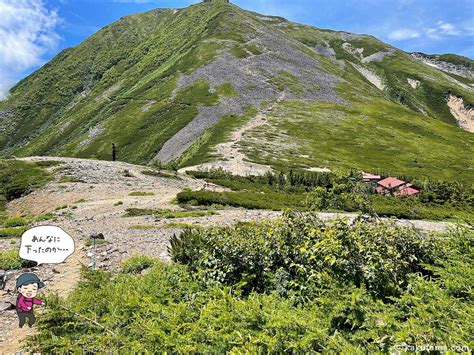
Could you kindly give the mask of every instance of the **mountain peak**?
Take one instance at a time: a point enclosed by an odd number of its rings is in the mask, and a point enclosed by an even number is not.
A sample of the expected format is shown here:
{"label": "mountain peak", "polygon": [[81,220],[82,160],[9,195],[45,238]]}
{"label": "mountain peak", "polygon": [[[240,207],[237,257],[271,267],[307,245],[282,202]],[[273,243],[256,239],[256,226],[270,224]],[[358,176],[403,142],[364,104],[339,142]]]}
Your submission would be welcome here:
{"label": "mountain peak", "polygon": [[204,3],[230,3],[230,0],[203,0]]}
{"label": "mountain peak", "polygon": [[155,10],[126,17],[104,28],[76,47],[62,52],[50,62],[12,88],[10,96],[0,102],[0,156],[56,155],[110,159],[111,142],[115,142],[120,159],[127,162],[145,164],[158,160],[165,164],[172,163],[180,168],[206,165],[204,169],[218,167],[242,175],[264,173],[270,169],[354,168],[391,174],[472,181],[470,168],[474,151],[474,135],[459,128],[469,129],[474,121],[474,76],[469,59],[451,55],[424,56],[419,60],[371,36],[324,30],[245,10],[231,4],[226,0],[200,0],[200,4],[182,9]]}

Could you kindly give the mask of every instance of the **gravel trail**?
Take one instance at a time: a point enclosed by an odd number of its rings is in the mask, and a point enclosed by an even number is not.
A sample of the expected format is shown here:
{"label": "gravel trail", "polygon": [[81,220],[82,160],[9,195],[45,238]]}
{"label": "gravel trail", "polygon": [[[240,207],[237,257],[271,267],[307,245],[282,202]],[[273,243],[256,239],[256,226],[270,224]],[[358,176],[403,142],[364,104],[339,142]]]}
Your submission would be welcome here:
{"label": "gravel trail", "polygon": [[273,111],[275,106],[286,97],[283,92],[275,103],[265,110],[259,113],[243,126],[232,132],[229,141],[219,144],[215,147],[215,151],[218,158],[211,162],[195,166],[187,167],[180,170],[183,173],[187,171],[208,171],[214,169],[222,169],[231,172],[236,175],[244,176],[251,175],[264,175],[272,170],[271,166],[253,163],[248,161],[244,153],[240,152],[240,144],[246,134],[257,128],[268,124],[267,114]]}

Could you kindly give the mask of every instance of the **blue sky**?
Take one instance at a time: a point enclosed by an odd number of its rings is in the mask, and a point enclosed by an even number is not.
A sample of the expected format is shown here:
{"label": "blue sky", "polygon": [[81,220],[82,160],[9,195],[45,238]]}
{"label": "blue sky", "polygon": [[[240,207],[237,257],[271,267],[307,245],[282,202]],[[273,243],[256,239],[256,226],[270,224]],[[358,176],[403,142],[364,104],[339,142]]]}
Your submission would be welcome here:
{"label": "blue sky", "polygon": [[[277,0],[232,0],[233,3],[243,8],[266,14],[282,16],[293,21],[330,29],[374,35],[380,39],[406,51],[419,51],[427,53],[454,53],[474,58],[474,0]],[[0,0],[0,98],[4,97],[12,85],[42,65],[64,48],[75,46],[102,27],[128,14],[145,11],[159,7],[184,7],[201,1],[196,0],[15,0]]]}

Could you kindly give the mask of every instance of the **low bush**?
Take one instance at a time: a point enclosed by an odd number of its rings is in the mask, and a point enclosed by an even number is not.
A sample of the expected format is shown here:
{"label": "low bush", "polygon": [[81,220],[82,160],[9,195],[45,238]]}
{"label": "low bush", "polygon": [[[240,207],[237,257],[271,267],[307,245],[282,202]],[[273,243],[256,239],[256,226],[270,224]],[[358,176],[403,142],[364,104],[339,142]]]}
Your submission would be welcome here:
{"label": "low bush", "polygon": [[204,227],[202,226],[197,224],[179,223],[174,222],[170,222],[165,225],[164,228],[175,229],[200,229]]}
{"label": "low bush", "polygon": [[64,164],[63,162],[59,161],[48,160],[46,161],[39,161],[35,162],[35,165],[39,167],[46,168],[48,168],[58,166]]}
{"label": "low bush", "polygon": [[14,216],[16,217],[11,217],[7,219],[3,222],[3,227],[7,228],[14,227],[18,227],[27,225],[29,222],[26,218],[18,216]]}
{"label": "low bush", "polygon": [[190,192],[182,192],[177,195],[177,201],[180,203],[193,203],[206,206],[216,205],[240,207],[251,209],[259,209],[282,210],[290,208],[301,209],[305,209],[305,199],[304,195],[281,193],[276,193],[238,192],[225,192],[203,191],[194,191]]}
{"label": "low bush", "polygon": [[50,174],[34,163],[31,163],[18,160],[0,160],[0,210],[5,208],[5,203],[29,193],[35,189],[41,187],[51,179]]}
{"label": "low bush", "polygon": [[123,273],[134,274],[138,274],[147,269],[153,266],[157,261],[156,259],[143,255],[134,256],[126,260],[121,263],[121,269]]}
{"label": "low bush", "polygon": [[412,273],[428,274],[423,264],[433,262],[436,251],[435,244],[431,239],[417,233],[413,230],[399,227],[393,223],[369,218],[358,218],[351,224],[344,220],[325,223],[311,215],[301,215],[289,213],[276,222],[268,222],[261,224],[243,224],[235,227],[204,230],[186,230],[180,235],[172,238],[170,251],[174,261],[187,265],[207,284],[232,286],[247,294],[251,292],[277,291],[284,295],[294,291],[304,297],[310,297],[334,281],[365,288],[372,296],[383,299],[401,294],[407,284],[407,276]]}
{"label": "low bush", "polygon": [[177,172],[168,172],[161,170],[145,170],[140,172],[142,173],[142,174],[150,176],[166,178],[167,179],[173,179],[178,180],[182,179],[175,173]]}
{"label": "low bush", "polygon": [[156,195],[152,192],[148,192],[136,191],[137,192],[133,192],[129,193],[129,196],[134,196],[138,197],[143,196],[152,196]]}
{"label": "low bush", "polygon": [[152,215],[158,218],[182,218],[197,217],[201,217],[215,214],[215,212],[211,211],[172,211],[168,209],[160,209],[156,210],[150,209],[128,208],[125,213],[124,217],[128,217],[145,216]]}
{"label": "low bush", "polygon": [[26,227],[12,227],[10,228],[0,228],[0,238],[17,238],[21,237],[23,233],[27,231],[30,228]]}
{"label": "low bush", "polygon": [[[175,250],[188,266],[165,264],[147,257],[135,257],[118,273],[84,271],[84,278],[66,300],[53,296],[48,297],[48,311],[38,319],[36,334],[27,342],[30,350],[45,353],[105,352],[130,353],[344,353],[358,354],[398,352],[400,347],[429,343],[439,346],[473,346],[472,336],[474,317],[472,302],[473,234],[467,229],[457,229],[446,235],[433,238],[380,222],[357,221],[352,226],[342,221],[326,224],[309,217],[287,216],[288,228],[279,223],[262,225],[241,225],[231,230],[226,229],[188,233],[179,240],[183,243]],[[251,273],[262,275],[268,287],[264,287]],[[229,275],[235,276],[235,285],[224,286]],[[251,285],[258,285],[244,293],[237,285]],[[271,273],[265,266],[284,265]],[[216,283],[204,282],[200,270],[205,270],[204,275]],[[292,280],[302,284],[294,292],[295,286]],[[284,273],[286,264],[290,267],[291,273]],[[305,290],[304,285],[319,285]],[[222,241],[229,238],[228,248]],[[284,260],[289,255],[294,262]],[[214,248],[219,241],[221,248]]]}
{"label": "low bush", "polygon": [[37,263],[33,261],[21,259],[19,256],[19,251],[16,249],[0,252],[0,270],[14,270],[24,268],[34,267]]}
{"label": "low bush", "polygon": [[155,225],[133,225],[128,228],[130,230],[145,230],[154,229],[158,229],[159,227]]}

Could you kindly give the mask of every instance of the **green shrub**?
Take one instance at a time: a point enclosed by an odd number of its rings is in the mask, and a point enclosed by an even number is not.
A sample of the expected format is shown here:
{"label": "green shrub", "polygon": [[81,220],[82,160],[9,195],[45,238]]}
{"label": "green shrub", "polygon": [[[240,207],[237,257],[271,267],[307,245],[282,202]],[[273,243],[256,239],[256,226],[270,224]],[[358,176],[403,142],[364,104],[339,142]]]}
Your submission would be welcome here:
{"label": "green shrub", "polygon": [[134,256],[126,260],[121,263],[121,269],[123,273],[134,274],[138,274],[147,269],[151,267],[156,263],[156,259],[143,255],[138,256]]}
{"label": "green shrub", "polygon": [[426,273],[423,263],[431,263],[436,249],[432,240],[409,229],[398,227],[393,223],[379,220],[360,218],[350,224],[344,220],[324,223],[312,215],[298,215],[290,213],[278,221],[207,230],[186,230],[179,236],[174,236],[171,241],[171,253],[173,260],[187,265],[199,275],[200,279],[211,285],[226,285],[236,287],[248,294],[252,291],[264,292],[270,290],[279,290],[285,294],[294,291],[305,297],[310,297],[332,280],[364,287],[375,297],[383,299],[400,294],[406,288],[408,275],[415,272]]}
{"label": "green shrub", "polygon": [[428,203],[441,204],[439,205],[449,204],[453,206],[462,207],[474,208],[474,187],[472,186],[464,185],[455,181],[426,181],[418,183],[422,189],[421,193],[419,196],[420,201],[426,204]]}
{"label": "green shrub", "polygon": [[14,227],[18,227],[27,225],[29,223],[24,217],[17,216],[9,218],[3,222],[3,226],[7,228]]}
{"label": "green shrub", "polygon": [[164,227],[165,228],[174,229],[172,228],[181,229],[199,229],[204,228],[200,225],[196,224],[183,223],[169,222],[171,223],[167,223]]}
{"label": "green shrub", "polygon": [[19,251],[16,249],[0,252],[0,270],[14,270],[24,268],[34,267],[37,263],[33,261],[21,259],[19,256]]}
{"label": "green shrub", "polygon": [[17,238],[21,237],[23,233],[27,231],[30,228],[26,227],[12,227],[10,228],[0,228],[0,238]]}
{"label": "green shrub", "polygon": [[259,209],[282,210],[290,208],[304,209],[305,205],[305,199],[304,195],[281,193],[231,192],[197,191],[190,192],[182,192],[177,195],[177,199],[179,203],[189,203],[194,200],[199,205],[210,206],[215,204],[225,206],[229,206],[242,207],[250,209]]}
{"label": "green shrub", "polygon": [[[138,352],[161,353],[342,353],[360,354],[396,352],[398,346],[427,343],[450,347],[456,345],[473,346],[472,335],[474,316],[472,305],[473,231],[465,228],[452,231],[434,247],[425,249],[435,261],[426,266],[434,273],[427,277],[419,273],[401,274],[401,280],[407,283],[400,295],[383,300],[374,298],[362,282],[360,286],[346,280],[347,272],[335,273],[333,267],[341,262],[364,265],[363,274],[373,276],[367,281],[377,283],[377,279],[385,270],[390,276],[381,276],[388,280],[394,269],[405,270],[421,262],[413,259],[404,265],[402,255],[389,262],[390,250],[398,245],[406,245],[408,254],[420,254],[408,248],[418,245],[409,235],[399,235],[400,230],[388,231],[389,237],[384,236],[387,226],[376,224],[371,227],[365,224],[344,227],[341,222],[324,226],[318,220],[319,232],[327,238],[317,241],[310,253],[304,253],[295,248],[288,248],[288,254],[309,255],[296,265],[316,265],[314,270],[319,270],[324,284],[301,302],[291,294],[282,295],[265,288],[261,293],[252,292],[245,296],[226,287],[212,287],[201,282],[200,275],[181,265],[168,265],[145,257],[132,260],[129,272],[115,273],[85,271],[78,287],[65,300],[54,296],[48,297],[48,310],[38,319],[37,331],[28,344],[32,350],[44,353],[60,352],[69,353],[88,351],[100,353],[105,352],[129,353]],[[285,230],[313,235],[314,223],[306,218],[299,220],[289,219],[293,226]],[[192,234],[197,240],[194,245],[187,237],[188,248],[199,246],[202,254],[180,251],[196,260],[210,258],[208,251],[201,248],[205,240],[197,234]],[[263,245],[262,240],[275,234],[268,226],[253,230],[256,243],[247,242],[251,246]],[[350,239],[363,241],[360,246],[373,246],[365,253],[361,247],[355,255],[346,255],[346,242]],[[251,229],[238,226],[233,232],[240,241]],[[253,261],[248,254],[239,256],[224,250],[223,254],[238,260]],[[221,260],[223,273],[230,267],[218,249],[213,255]],[[285,274],[277,270],[273,277],[285,286]],[[351,237],[337,235],[348,228],[354,229]],[[356,255],[371,256],[361,262]],[[314,260],[322,260],[324,265],[319,268]],[[282,249],[282,242],[275,244],[273,249]],[[279,232],[279,238],[291,238]],[[146,268],[150,269],[143,275],[138,274]],[[332,257],[339,252],[333,266]],[[305,277],[319,278],[316,273]],[[364,237],[366,231],[376,232]],[[230,249],[236,250],[232,239]],[[389,240],[385,249],[383,239]],[[275,250],[274,255],[284,253]],[[352,256],[357,261],[348,260]],[[242,274],[243,280],[249,279]]]}
{"label": "green shrub", "polygon": [[154,196],[154,193],[153,192],[149,192],[135,191],[137,192],[133,192],[129,193],[129,196],[139,196],[137,197],[144,196]]}
{"label": "green shrub", "polygon": [[60,165],[64,164],[63,162],[59,161],[39,161],[35,162],[35,165],[39,167],[46,168],[54,167]]}
{"label": "green shrub", "polygon": [[5,209],[5,203],[29,193],[34,190],[41,187],[51,179],[50,174],[36,164],[17,160],[0,160],[0,210]]}
{"label": "green shrub", "polygon": [[67,175],[62,175],[59,180],[59,183],[72,183],[83,182],[82,180],[77,178],[73,176]]}
{"label": "green shrub", "polygon": [[168,209],[162,209],[156,210],[150,209],[128,208],[124,217],[128,217],[145,216],[152,215],[159,218],[180,218],[197,217],[201,217],[216,214],[212,211],[172,211]]}
{"label": "green shrub", "polygon": [[133,230],[144,230],[153,229],[157,229],[160,227],[153,225],[133,225],[128,228],[128,229]]}

